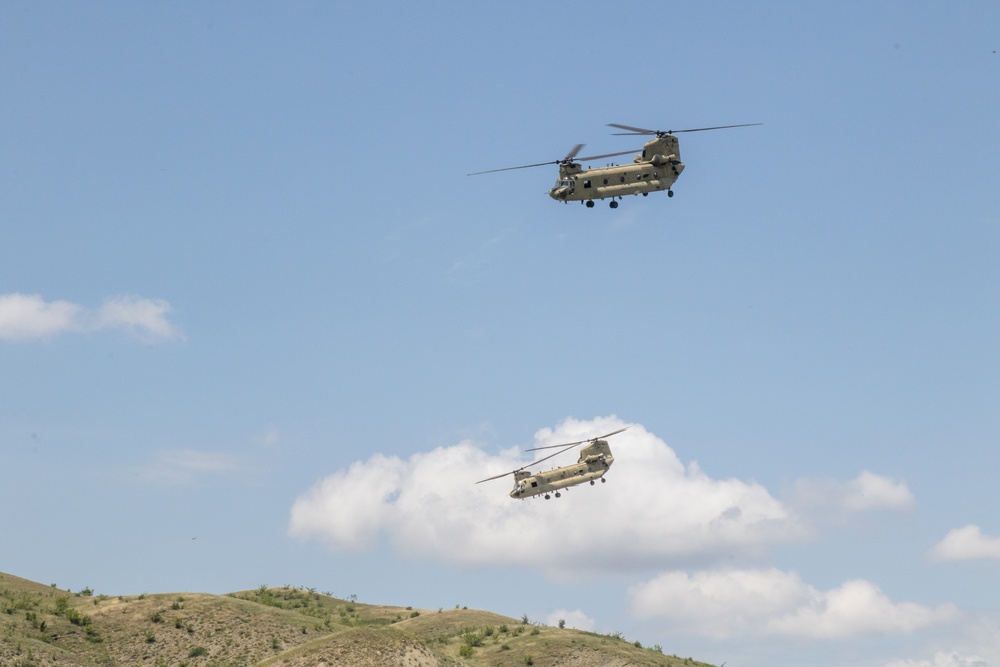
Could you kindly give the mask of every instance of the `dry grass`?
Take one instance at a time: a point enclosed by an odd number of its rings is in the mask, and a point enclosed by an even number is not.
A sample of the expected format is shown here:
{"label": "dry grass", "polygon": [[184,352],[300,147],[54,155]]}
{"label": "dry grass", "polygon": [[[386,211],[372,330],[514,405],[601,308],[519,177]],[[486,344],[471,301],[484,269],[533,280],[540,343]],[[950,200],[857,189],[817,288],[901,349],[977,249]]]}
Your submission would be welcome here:
{"label": "dry grass", "polygon": [[484,611],[461,609],[433,611],[387,606],[367,605],[292,587],[261,587],[224,596],[183,593],[111,597],[66,591],[0,573],[0,666],[9,667],[99,667],[134,665],[185,667],[267,666],[272,667],[524,667],[676,667],[705,665],[636,646],[618,637],[536,625]]}

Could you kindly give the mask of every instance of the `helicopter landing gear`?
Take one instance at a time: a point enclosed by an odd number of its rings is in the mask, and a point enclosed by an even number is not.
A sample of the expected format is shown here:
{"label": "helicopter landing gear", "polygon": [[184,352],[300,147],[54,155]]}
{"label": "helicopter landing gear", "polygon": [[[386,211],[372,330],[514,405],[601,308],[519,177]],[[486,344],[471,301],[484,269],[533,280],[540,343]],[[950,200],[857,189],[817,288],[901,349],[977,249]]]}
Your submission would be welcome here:
{"label": "helicopter landing gear", "polygon": [[560,498],[561,497],[561,493],[559,492],[557,492],[554,494],[556,498]]}
{"label": "helicopter landing gear", "polygon": [[612,200],[609,205],[611,207],[609,208],[615,209],[617,208],[619,204],[618,203],[616,200]]}
{"label": "helicopter landing gear", "polygon": [[674,195],[674,194],[671,189],[667,191],[668,197],[673,197]]}
{"label": "helicopter landing gear", "polygon": [[547,500],[550,499],[550,495],[549,494],[545,494],[543,498]]}
{"label": "helicopter landing gear", "polygon": [[590,485],[595,485],[595,481],[594,480],[590,480]]}
{"label": "helicopter landing gear", "polygon": [[594,206],[594,204],[593,200],[590,200],[586,201],[586,207],[591,208],[595,207]]}
{"label": "helicopter landing gear", "polygon": [[601,480],[602,483],[606,483],[606,479],[602,477]]}
{"label": "helicopter landing gear", "polygon": [[643,192],[642,195],[643,196],[645,197],[648,196],[648,192]]}

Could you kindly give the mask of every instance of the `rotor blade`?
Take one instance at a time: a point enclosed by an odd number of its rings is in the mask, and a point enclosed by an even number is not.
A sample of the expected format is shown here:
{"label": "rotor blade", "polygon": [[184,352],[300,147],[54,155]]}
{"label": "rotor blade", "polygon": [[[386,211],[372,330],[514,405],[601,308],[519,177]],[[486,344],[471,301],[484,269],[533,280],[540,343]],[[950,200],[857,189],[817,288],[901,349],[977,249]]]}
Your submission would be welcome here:
{"label": "rotor blade", "polygon": [[583,157],[576,159],[580,162],[583,162],[622,155],[641,152],[642,149],[633,149],[635,150],[624,151],[607,154],[592,156]]}
{"label": "rotor blade", "polygon": [[578,144],[562,159],[568,162],[573,160],[573,159],[586,144]]}
{"label": "rotor blade", "polygon": [[572,443],[568,446],[562,445],[563,449],[547,456],[536,460],[531,463],[509,472],[493,476],[479,481],[476,484],[497,479],[519,472],[525,469],[536,465],[560,454],[574,446],[587,441],[582,441],[579,443]]}
{"label": "rotor blade", "polygon": [[[556,456],[580,444],[588,441],[581,441],[576,443],[572,443],[562,446],[563,448],[554,453],[539,459],[524,467],[526,468],[531,467]],[[535,451],[533,450],[525,450],[528,451]],[[553,447],[560,447],[557,445]],[[546,447],[547,449],[552,447]]]}
{"label": "rotor blade", "polygon": [[634,135],[670,134],[712,130],[763,125],[763,123],[750,123],[748,124],[742,124],[678,130],[658,131],[617,124],[608,124],[609,126],[630,131],[612,134],[616,136]]}
{"label": "rotor blade", "polygon": [[615,133],[618,134],[656,134],[656,130],[651,130],[624,125],[611,123],[613,124],[608,124],[608,126],[630,131],[626,133]]}
{"label": "rotor blade", "polygon": [[673,130],[669,133],[674,133],[691,132],[711,130],[734,128],[743,127],[763,125],[763,123],[751,123],[747,124],[743,124],[720,126],[701,128],[678,130]]}
{"label": "rotor blade", "polygon": [[466,175],[477,175],[512,170],[557,164],[560,164],[561,160],[555,160],[557,161],[552,161],[541,163],[526,165],[490,170],[470,173]]}
{"label": "rotor blade", "polygon": [[524,469],[522,468],[516,470],[489,477],[485,479],[481,480],[475,483],[477,484],[497,479],[513,474],[518,471]]}
{"label": "rotor blade", "polygon": [[597,441],[617,434],[627,430],[628,426],[604,435],[571,443],[565,443],[558,445],[543,446],[543,447],[528,449],[524,451],[536,451],[544,449],[563,447],[572,447],[584,443]]}

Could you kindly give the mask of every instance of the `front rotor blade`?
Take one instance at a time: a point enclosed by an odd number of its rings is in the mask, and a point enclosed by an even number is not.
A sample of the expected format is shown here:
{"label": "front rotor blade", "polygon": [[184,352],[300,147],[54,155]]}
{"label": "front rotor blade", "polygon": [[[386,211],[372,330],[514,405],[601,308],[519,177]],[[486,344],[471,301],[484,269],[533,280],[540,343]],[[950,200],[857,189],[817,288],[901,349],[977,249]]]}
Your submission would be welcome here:
{"label": "front rotor blade", "polygon": [[562,161],[556,160],[558,161],[551,161],[543,163],[532,164],[491,170],[469,173],[469,176],[513,170],[527,168],[557,164],[558,164]]}
{"label": "front rotor blade", "polygon": [[571,162],[573,159],[586,144],[577,144],[562,160],[566,162]]}
{"label": "front rotor blade", "polygon": [[522,468],[516,470],[489,477],[485,479],[481,480],[475,483],[477,484],[497,479],[513,474],[518,471],[524,469]]}
{"label": "front rotor blade", "polygon": [[628,130],[628,133],[615,133],[618,134],[656,134],[657,130],[652,130],[630,126],[612,123],[607,126],[618,128],[619,129]]}
{"label": "front rotor blade", "polygon": [[[539,459],[524,467],[529,468],[554,457],[580,444],[588,441],[582,441],[575,443],[571,443],[568,445],[562,445],[563,448],[556,452]],[[533,451],[531,450],[525,450],[528,451]]]}
{"label": "front rotor blade", "polygon": [[594,156],[590,156],[578,158],[578,162],[583,162],[588,161],[611,157],[640,152],[642,149],[636,149],[634,150],[624,151]]}

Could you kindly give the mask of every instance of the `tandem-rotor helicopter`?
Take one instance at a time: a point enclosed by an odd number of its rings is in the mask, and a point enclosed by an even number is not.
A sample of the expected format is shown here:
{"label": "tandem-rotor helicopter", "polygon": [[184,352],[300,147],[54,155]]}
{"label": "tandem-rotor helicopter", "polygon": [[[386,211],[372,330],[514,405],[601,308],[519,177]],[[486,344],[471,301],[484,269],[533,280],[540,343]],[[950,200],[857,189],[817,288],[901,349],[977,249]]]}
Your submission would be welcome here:
{"label": "tandem-rotor helicopter", "polygon": [[[515,479],[514,489],[509,494],[511,498],[520,499],[541,495],[547,500],[553,492],[556,498],[562,497],[559,490],[589,481],[592,486],[598,478],[602,483],[606,481],[603,477],[614,461],[610,448],[605,438],[624,432],[628,426],[610,433],[590,439],[573,442],[530,449],[525,451],[536,451],[546,449],[559,449],[555,453],[546,456],[516,470],[481,480],[476,484],[497,479],[513,474]],[[543,473],[532,474],[525,469],[532,467],[584,443],[588,444],[580,450],[578,463],[557,468]]]}
{"label": "tandem-rotor helicopter", "polygon": [[548,192],[549,196],[558,201],[580,201],[590,208],[594,207],[594,200],[610,198],[610,208],[616,208],[624,195],[647,195],[651,192],[666,190],[669,197],[674,196],[671,187],[686,166],[680,161],[679,143],[675,134],[761,125],[762,123],[742,124],[678,130],[653,130],[617,124],[608,126],[627,131],[613,134],[620,135],[655,135],[634,158],[632,164],[612,165],[606,167],[583,169],[579,163],[633,153],[633,150],[583,157],[576,157],[585,144],[578,144],[561,160],[470,173],[476,175],[555,164],[559,165],[559,176],[555,184]]}

